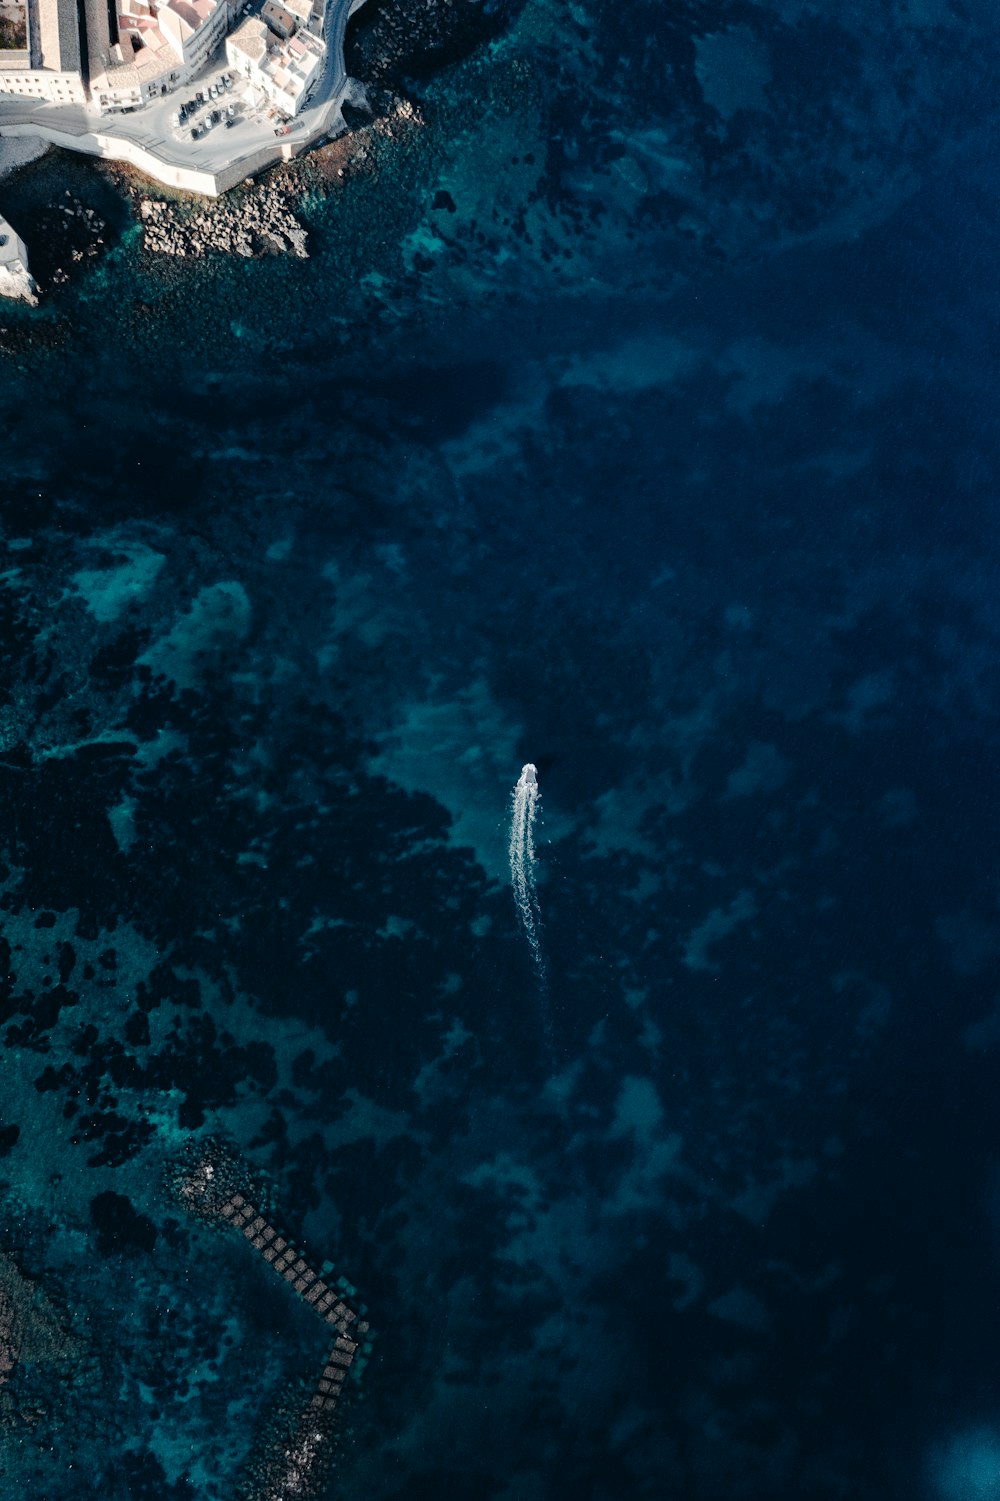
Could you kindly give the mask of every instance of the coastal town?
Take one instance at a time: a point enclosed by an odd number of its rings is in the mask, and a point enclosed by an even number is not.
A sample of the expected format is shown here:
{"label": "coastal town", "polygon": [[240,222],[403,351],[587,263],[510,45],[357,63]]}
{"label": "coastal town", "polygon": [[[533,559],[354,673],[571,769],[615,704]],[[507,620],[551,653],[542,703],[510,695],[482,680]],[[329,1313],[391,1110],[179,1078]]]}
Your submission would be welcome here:
{"label": "coastal town", "polygon": [[[78,0],[0,0],[0,142],[47,144],[129,164],[155,181],[212,198],[342,128],[341,106],[354,98],[358,87],[346,75],[342,45],[348,17],[364,0]],[[35,293],[26,247],[14,228],[0,216],[0,295],[32,301]]]}

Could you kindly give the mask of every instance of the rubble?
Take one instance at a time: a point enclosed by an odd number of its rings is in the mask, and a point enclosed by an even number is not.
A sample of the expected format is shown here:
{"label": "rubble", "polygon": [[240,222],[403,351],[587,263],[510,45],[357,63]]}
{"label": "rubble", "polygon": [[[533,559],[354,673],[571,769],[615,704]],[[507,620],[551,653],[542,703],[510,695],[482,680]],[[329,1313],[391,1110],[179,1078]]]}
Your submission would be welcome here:
{"label": "rubble", "polygon": [[163,200],[142,198],[139,208],[146,249],[152,252],[196,259],[214,251],[249,258],[275,253],[288,254],[301,259],[308,258],[307,233],[290,208],[286,195],[273,185],[267,184],[212,203],[192,217],[186,217],[179,208]]}

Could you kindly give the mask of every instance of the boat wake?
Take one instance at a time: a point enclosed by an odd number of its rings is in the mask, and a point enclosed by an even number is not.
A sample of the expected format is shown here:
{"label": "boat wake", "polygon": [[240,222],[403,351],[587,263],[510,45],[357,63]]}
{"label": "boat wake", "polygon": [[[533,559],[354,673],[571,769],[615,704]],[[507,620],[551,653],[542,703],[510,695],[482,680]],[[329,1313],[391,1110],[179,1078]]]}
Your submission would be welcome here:
{"label": "boat wake", "polygon": [[543,992],[547,983],[545,963],[540,937],[541,921],[537,895],[535,873],[534,824],[540,799],[536,766],[526,763],[512,792],[509,855],[513,894],[520,922],[528,943],[535,972]]}

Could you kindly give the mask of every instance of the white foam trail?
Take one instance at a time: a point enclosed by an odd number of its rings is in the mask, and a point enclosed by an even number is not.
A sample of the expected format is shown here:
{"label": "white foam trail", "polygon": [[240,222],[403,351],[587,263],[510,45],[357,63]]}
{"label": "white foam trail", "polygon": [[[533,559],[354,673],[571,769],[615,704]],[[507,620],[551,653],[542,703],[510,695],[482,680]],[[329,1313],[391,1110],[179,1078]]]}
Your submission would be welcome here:
{"label": "white foam trail", "polygon": [[546,979],[544,958],[540,938],[541,921],[535,879],[534,823],[540,798],[536,766],[526,762],[512,793],[509,856],[513,891],[518,914],[530,948],[533,962],[539,980],[544,989]]}

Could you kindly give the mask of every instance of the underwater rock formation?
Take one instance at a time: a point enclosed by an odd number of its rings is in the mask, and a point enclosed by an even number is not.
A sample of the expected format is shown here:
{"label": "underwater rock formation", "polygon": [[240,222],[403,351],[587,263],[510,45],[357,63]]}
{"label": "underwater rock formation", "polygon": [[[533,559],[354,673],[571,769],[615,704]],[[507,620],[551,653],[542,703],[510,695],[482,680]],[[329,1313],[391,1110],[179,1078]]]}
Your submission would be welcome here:
{"label": "underwater rock formation", "polygon": [[[66,1321],[37,1282],[25,1275],[14,1256],[7,1251],[0,1251],[0,1388],[7,1387],[20,1365],[51,1363],[73,1360],[80,1354],[80,1343],[71,1332]],[[25,1416],[3,1391],[0,1395],[0,1419],[10,1421]]]}

